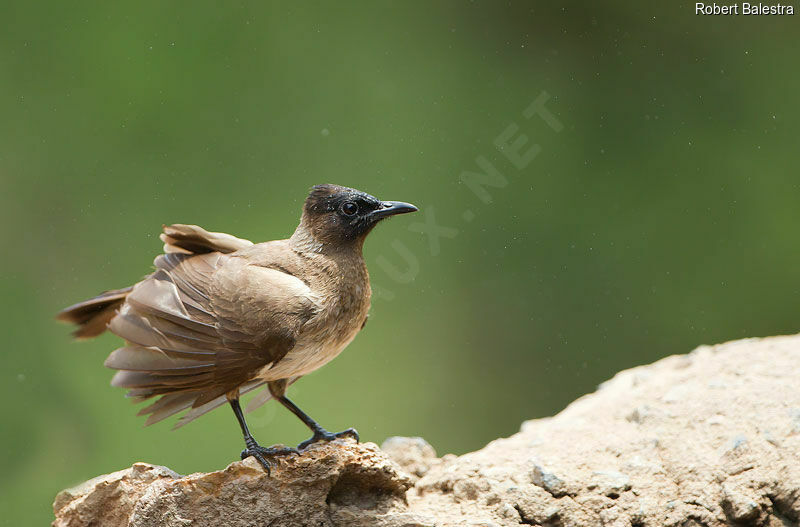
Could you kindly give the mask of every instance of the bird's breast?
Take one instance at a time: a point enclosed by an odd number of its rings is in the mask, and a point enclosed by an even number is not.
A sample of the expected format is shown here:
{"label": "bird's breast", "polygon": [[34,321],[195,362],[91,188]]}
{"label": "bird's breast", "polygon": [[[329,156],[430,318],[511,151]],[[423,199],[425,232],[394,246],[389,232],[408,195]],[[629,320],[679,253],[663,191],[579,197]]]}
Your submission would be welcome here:
{"label": "bird's breast", "polygon": [[319,368],[340,354],[355,337],[362,328],[367,317],[370,301],[369,283],[366,281],[337,294],[323,296],[321,308],[316,315],[307,322],[300,331],[294,347],[276,364],[267,366],[260,371],[258,377],[268,381],[305,375]]}

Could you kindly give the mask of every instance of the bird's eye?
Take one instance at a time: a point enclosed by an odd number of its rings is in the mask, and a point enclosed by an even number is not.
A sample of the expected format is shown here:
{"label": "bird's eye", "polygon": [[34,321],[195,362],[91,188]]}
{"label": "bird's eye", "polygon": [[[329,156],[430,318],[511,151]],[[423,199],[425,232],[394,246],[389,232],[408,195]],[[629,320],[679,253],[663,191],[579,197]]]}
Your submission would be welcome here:
{"label": "bird's eye", "polygon": [[358,211],[358,207],[356,203],[351,201],[346,201],[348,202],[343,203],[341,207],[342,212],[347,216],[351,216],[355,215]]}

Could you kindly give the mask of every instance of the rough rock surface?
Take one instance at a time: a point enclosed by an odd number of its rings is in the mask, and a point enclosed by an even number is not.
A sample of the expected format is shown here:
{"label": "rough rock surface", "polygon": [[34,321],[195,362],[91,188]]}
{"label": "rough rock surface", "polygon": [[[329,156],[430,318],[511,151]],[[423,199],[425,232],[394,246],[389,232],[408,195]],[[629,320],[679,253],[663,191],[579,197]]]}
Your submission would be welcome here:
{"label": "rough rock surface", "polygon": [[642,527],[647,526],[741,526],[788,527],[800,523],[800,336],[744,340],[696,350],[689,355],[675,356],[619,373],[592,394],[580,398],[556,416],[525,422],[517,435],[492,442],[482,450],[462,456],[437,458],[431,446],[419,438],[391,438],[382,447],[345,441],[316,445],[301,456],[284,458],[268,478],[252,459],[234,463],[218,472],[180,476],[165,468],[139,463],[128,469],[97,478],[57,495],[54,526],[283,526],[509,526],[513,525]]}
{"label": "rough rock surface", "polygon": [[269,477],[254,458],[232,463],[222,471],[181,476],[164,467],[137,462],[131,468],[91,480],[73,489],[62,491],[55,499],[56,520],[53,525],[58,527],[101,526],[169,527],[188,526],[257,526],[398,525],[381,521],[382,515],[391,512],[393,519],[405,506],[405,494],[412,480],[373,443],[357,444],[351,440],[339,440],[333,443],[316,445],[300,455],[278,458]]}

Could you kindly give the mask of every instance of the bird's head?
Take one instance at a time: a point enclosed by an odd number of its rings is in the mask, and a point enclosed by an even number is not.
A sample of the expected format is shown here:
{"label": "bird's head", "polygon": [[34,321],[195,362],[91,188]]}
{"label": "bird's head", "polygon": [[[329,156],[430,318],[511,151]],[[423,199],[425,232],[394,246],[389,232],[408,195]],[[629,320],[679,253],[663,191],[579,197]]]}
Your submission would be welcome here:
{"label": "bird's head", "polygon": [[418,211],[416,207],[408,203],[393,201],[382,201],[368,194],[358,190],[331,184],[313,186],[305,202],[301,222],[295,236],[311,237],[314,243],[325,245],[349,245],[353,242],[362,243],[366,236],[378,222],[391,216]]}

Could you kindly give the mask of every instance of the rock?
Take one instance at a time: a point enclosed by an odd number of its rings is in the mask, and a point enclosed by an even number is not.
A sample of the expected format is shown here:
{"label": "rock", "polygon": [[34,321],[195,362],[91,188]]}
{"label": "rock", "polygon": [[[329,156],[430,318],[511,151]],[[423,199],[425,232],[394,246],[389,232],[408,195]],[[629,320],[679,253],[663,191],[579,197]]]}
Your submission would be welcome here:
{"label": "rock", "polygon": [[595,490],[600,493],[613,499],[618,498],[621,493],[631,489],[630,479],[627,475],[614,471],[597,471],[593,473],[591,478],[587,485],[587,489],[591,490]]}
{"label": "rock", "polygon": [[493,441],[482,450],[465,455],[437,458],[431,446],[419,438],[390,438],[382,447],[342,440],[314,446],[300,456],[284,457],[268,478],[253,459],[237,462],[218,472],[180,476],[166,468],[138,463],[129,469],[96,478],[58,495],[54,504],[56,527],[92,525],[144,527],[157,526],[305,526],[510,526],[514,525],[647,527],[652,526],[747,526],[784,527],[800,521],[800,336],[744,340],[696,350],[689,355],[669,357],[650,365],[621,372],[592,394],[580,398],[556,416],[525,422],[517,435]]}
{"label": "rock", "polygon": [[64,490],[57,495],[53,506],[58,520],[53,524],[62,527],[79,527],[87,525],[127,525],[132,514],[144,490],[159,480],[173,480],[180,476],[165,467],[151,465],[143,463],[137,463],[128,469],[97,477],[71,489]]}
{"label": "rock", "polygon": [[411,438],[405,437],[390,437],[381,444],[381,450],[385,453],[406,472],[411,475],[414,481],[425,475],[431,467],[441,462],[432,446],[422,438],[418,437]]}
{"label": "rock", "polygon": [[[222,471],[181,476],[162,467],[139,463],[128,469],[91,480],[76,488],[60,493],[54,505],[56,516],[55,527],[74,527],[90,525],[150,527],[163,526],[167,527],[212,525],[241,526],[269,525],[276,526],[364,525],[399,526],[413,525],[417,516],[405,509],[405,494],[412,481],[373,443],[357,444],[352,441],[340,441],[315,445],[302,455],[281,458],[268,477],[254,458],[231,464]],[[392,510],[392,515],[381,518]]]}
{"label": "rock", "polygon": [[542,488],[555,497],[559,497],[567,494],[567,487],[564,481],[553,472],[545,468],[537,462],[534,462],[531,477],[532,482],[536,485]]}

